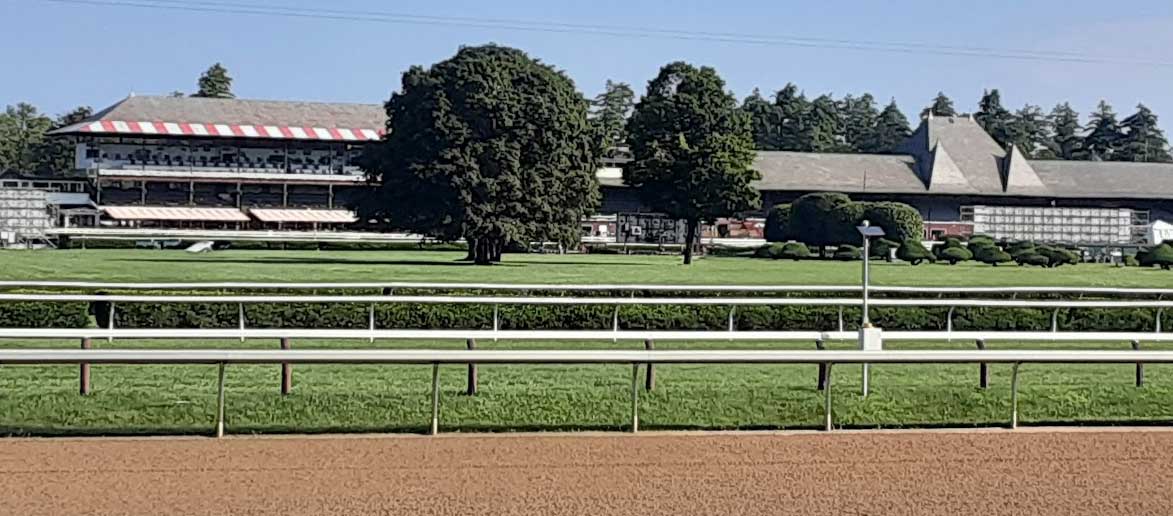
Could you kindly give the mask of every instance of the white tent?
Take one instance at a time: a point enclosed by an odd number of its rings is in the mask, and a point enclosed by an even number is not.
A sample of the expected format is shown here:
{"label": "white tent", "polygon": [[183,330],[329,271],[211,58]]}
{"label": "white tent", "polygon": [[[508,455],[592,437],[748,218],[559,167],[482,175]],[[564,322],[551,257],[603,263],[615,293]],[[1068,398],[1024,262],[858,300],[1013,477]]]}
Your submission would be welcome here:
{"label": "white tent", "polygon": [[1155,245],[1168,240],[1173,240],[1173,224],[1171,224],[1162,220],[1157,220],[1149,225],[1147,229],[1147,238],[1149,244]]}

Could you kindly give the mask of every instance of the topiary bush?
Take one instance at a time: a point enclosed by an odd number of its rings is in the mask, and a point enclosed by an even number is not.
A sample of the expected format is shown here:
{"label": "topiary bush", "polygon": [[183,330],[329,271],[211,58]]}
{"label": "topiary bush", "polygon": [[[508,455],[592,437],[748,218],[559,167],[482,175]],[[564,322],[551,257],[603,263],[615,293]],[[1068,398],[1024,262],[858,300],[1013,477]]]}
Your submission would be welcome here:
{"label": "topiary bush", "polygon": [[995,267],[999,264],[1012,262],[1013,258],[1010,254],[1000,249],[994,245],[983,245],[973,248],[971,243],[971,250],[975,260]]}
{"label": "topiary bush", "polygon": [[766,259],[775,259],[780,258],[783,245],[775,243],[767,244],[760,247],[755,250],[753,255],[755,258]]}
{"label": "topiary bush", "polygon": [[1063,265],[1074,265],[1080,263],[1080,256],[1073,252],[1064,248],[1049,246],[1041,246],[1036,248],[1036,254],[1047,258],[1049,267],[1059,267]]}
{"label": "topiary bush", "polygon": [[973,258],[973,253],[966,249],[961,247],[949,247],[942,250],[938,255],[938,260],[946,262],[950,265],[955,265],[960,262],[967,261]]}
{"label": "topiary bush", "polygon": [[839,193],[814,193],[801,196],[792,203],[790,213],[790,228],[787,233],[797,240],[809,245],[818,247],[821,257],[825,251],[825,246],[849,244],[859,241],[860,237],[855,227],[861,218],[863,210],[861,205],[850,200],[849,196]]}
{"label": "topiary bush", "polygon": [[1157,266],[1164,270],[1169,270],[1173,265],[1173,246],[1167,243],[1163,243],[1144,253],[1143,258],[1139,263],[1145,267]]}
{"label": "topiary bush", "polygon": [[851,245],[840,245],[832,257],[836,260],[846,261],[859,260],[861,257],[861,252],[859,248]]}
{"label": "topiary bush", "polygon": [[1014,261],[1021,266],[1029,265],[1034,266],[1046,267],[1050,266],[1050,260],[1045,256],[1038,254],[1026,252],[1019,252],[1021,253],[1013,257]]}
{"label": "topiary bush", "polygon": [[808,247],[804,244],[795,242],[784,244],[780,252],[779,258],[784,259],[790,259],[796,261],[810,257],[811,253]]}
{"label": "topiary bush", "polygon": [[787,233],[790,222],[791,204],[779,204],[772,207],[768,212],[764,232],[764,237],[769,242],[784,242],[790,239]]}
{"label": "topiary bush", "polygon": [[897,202],[863,202],[862,220],[868,220],[871,225],[881,227],[884,231],[887,237],[897,242],[906,240],[919,238],[924,234],[923,219],[920,213],[910,205]]}
{"label": "topiary bush", "polygon": [[891,261],[891,251],[899,248],[900,246],[899,242],[884,238],[880,238],[871,243],[870,248],[870,256],[873,258],[879,258],[887,261]]}
{"label": "topiary bush", "polygon": [[897,251],[897,259],[908,262],[914,266],[918,265],[924,261],[935,262],[935,256],[930,252],[917,240],[911,239],[903,242]]}
{"label": "topiary bush", "polygon": [[976,246],[996,246],[996,242],[992,237],[985,235],[979,235],[981,234],[971,236],[968,241],[968,246],[972,249]]}
{"label": "topiary bush", "polygon": [[1129,267],[1139,267],[1140,263],[1136,256],[1132,255],[1124,255],[1123,262],[1124,266]]}

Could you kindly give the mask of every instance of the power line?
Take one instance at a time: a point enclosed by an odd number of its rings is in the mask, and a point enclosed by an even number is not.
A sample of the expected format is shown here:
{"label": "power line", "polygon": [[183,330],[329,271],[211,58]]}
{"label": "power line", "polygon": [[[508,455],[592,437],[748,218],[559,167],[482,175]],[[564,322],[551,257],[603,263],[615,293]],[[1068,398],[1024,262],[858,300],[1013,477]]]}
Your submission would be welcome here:
{"label": "power line", "polygon": [[1066,51],[1017,49],[986,47],[790,36],[772,36],[742,33],[695,31],[645,27],[585,24],[509,19],[422,15],[392,12],[291,7],[251,3],[215,1],[139,0],[43,0],[47,2],[108,7],[122,7],[221,14],[236,14],[391,24],[447,26],[533,32],[594,35],[649,39],[663,39],[809,48],[986,58],[1095,64],[1116,64],[1155,67],[1173,67],[1173,61],[1137,59],[1120,56],[1105,56]]}

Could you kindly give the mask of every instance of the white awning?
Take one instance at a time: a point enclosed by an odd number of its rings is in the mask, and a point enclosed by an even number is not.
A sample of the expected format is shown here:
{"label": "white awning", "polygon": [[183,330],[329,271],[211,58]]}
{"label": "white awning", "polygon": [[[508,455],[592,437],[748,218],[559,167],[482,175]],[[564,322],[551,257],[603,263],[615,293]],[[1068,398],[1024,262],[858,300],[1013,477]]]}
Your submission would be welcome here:
{"label": "white awning", "polygon": [[120,206],[104,206],[100,209],[113,219],[122,220],[209,221],[220,222],[246,222],[250,221],[249,217],[236,208],[212,208],[178,207],[121,206]]}
{"label": "white awning", "polygon": [[258,220],[264,222],[303,223],[328,223],[349,224],[357,221],[356,215],[348,210],[295,209],[251,209],[250,213]]}

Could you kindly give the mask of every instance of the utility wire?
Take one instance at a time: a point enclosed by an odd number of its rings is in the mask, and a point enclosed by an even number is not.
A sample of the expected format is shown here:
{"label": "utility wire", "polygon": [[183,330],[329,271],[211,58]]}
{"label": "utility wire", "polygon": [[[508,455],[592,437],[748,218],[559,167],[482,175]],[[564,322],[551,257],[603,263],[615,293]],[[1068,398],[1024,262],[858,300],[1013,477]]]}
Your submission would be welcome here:
{"label": "utility wire", "polygon": [[692,31],[646,27],[635,27],[451,16],[432,16],[390,12],[292,7],[240,2],[156,0],[42,0],[46,2],[110,7],[126,7],[146,9],[225,14],[236,14],[391,24],[448,26],[533,32],[600,35],[631,38],[699,41],[808,48],[852,50],[907,54],[916,54],[1093,64],[1117,64],[1154,67],[1173,67],[1173,61],[1139,59],[1117,56],[1104,56],[1065,51],[980,47],[790,36],[773,36],[739,33]]}

